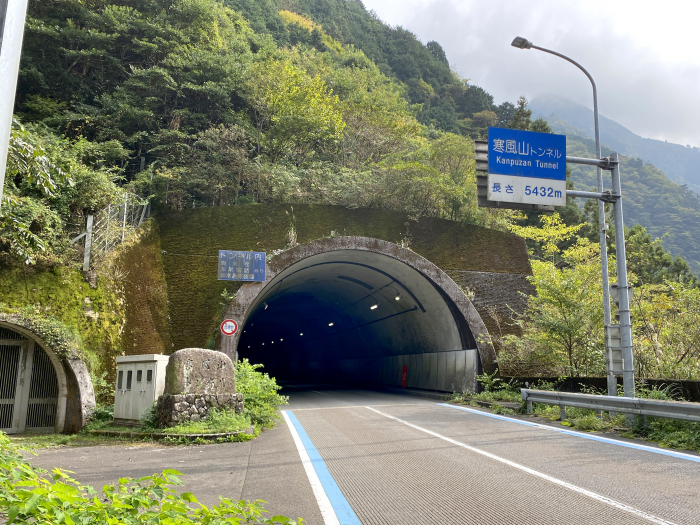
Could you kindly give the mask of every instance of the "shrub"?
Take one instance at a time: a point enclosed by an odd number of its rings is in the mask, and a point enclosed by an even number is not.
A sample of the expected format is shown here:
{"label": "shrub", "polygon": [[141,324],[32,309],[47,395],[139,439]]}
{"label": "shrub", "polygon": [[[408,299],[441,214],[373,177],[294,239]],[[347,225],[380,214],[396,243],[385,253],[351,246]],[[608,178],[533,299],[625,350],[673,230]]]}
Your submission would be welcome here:
{"label": "shrub", "polygon": [[243,394],[244,400],[244,415],[248,417],[253,424],[268,428],[272,428],[280,417],[277,411],[279,406],[288,404],[288,397],[277,394],[281,387],[268,374],[257,371],[264,366],[260,364],[251,365],[247,359],[236,362],[236,383],[237,391]]}

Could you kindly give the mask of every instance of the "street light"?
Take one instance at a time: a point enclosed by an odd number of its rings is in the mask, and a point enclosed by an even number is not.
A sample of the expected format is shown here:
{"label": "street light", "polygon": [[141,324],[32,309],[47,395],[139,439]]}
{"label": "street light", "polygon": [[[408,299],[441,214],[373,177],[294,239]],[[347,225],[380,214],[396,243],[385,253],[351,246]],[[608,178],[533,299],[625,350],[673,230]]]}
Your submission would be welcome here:
{"label": "street light", "polygon": [[[604,322],[606,326],[611,325],[611,315],[606,234],[608,227],[605,218],[605,203],[598,199],[598,207],[602,276]],[[594,129],[596,153],[596,158],[600,160],[601,156],[597,94],[596,85],[591,75],[580,64],[566,56],[557,52],[537,46],[523,37],[517,37],[512,41],[511,46],[521,49],[536,49],[559,57],[571,63],[581,70],[587,77],[592,85],[593,95]],[[607,376],[608,395],[617,395],[617,382],[612,370],[612,355],[606,336]],[[597,166],[597,183],[599,194],[604,191],[602,168]]]}

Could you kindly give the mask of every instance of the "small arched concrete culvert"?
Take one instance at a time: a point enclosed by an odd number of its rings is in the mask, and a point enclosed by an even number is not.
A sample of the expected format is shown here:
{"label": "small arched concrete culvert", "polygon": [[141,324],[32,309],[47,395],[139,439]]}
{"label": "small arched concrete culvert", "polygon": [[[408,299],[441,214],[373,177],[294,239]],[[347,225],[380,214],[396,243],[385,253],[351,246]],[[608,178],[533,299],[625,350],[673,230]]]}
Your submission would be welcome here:
{"label": "small arched concrete culvert", "polygon": [[490,369],[495,365],[495,354],[487,329],[468,297],[441,269],[412,251],[387,241],[361,237],[332,237],[293,247],[268,261],[265,283],[244,283],[227,309],[226,316],[239,322],[239,332],[233,336],[223,338],[221,349],[232,357],[247,358],[252,362],[265,364],[265,371],[282,381],[329,383],[350,382],[400,386],[405,366],[407,387],[444,391],[472,391],[476,389],[476,376],[483,368]]}
{"label": "small arched concrete culvert", "polygon": [[[46,343],[39,328],[23,316],[3,314],[0,318],[0,383],[2,387],[0,406],[0,428],[7,433],[20,433],[26,431],[42,432],[73,433],[82,429],[89,419],[95,406],[94,390],[87,367],[77,353],[70,350],[59,353]],[[71,348],[71,341],[66,341],[65,348]]]}

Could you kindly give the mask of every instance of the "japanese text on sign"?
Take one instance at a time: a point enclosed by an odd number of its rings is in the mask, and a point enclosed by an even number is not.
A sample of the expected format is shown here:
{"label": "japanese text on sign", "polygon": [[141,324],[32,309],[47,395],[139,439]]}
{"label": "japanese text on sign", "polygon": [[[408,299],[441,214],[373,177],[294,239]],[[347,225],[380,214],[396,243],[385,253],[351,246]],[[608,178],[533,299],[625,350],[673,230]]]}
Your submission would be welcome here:
{"label": "japanese text on sign", "polygon": [[265,252],[254,252],[240,251],[220,250],[218,260],[218,280],[252,281],[265,282],[265,272],[266,256]]}
{"label": "japanese text on sign", "polygon": [[494,174],[557,180],[566,180],[566,136],[500,128],[489,128],[488,174]]}

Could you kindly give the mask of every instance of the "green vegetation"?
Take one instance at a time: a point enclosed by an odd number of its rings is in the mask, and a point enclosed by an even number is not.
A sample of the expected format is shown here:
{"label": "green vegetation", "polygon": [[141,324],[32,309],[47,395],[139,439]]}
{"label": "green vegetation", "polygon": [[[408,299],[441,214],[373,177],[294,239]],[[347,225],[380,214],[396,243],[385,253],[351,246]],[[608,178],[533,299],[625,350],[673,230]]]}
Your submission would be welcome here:
{"label": "green vegetation", "polygon": [[[693,272],[700,273],[700,245],[697,241],[697,229],[700,222],[700,195],[688,187],[669,180],[666,175],[673,177],[673,173],[664,174],[660,169],[635,157],[621,157],[621,173],[623,178],[624,206],[626,224],[641,224],[653,239],[661,239],[664,248],[685,258]],[[577,189],[588,190],[597,187],[595,169],[580,165],[571,165],[571,173],[570,180],[574,182]],[[575,135],[567,136],[567,155],[593,157],[595,150],[594,141]],[[603,146],[603,155],[609,155],[611,150]]]}
{"label": "green vegetation", "polygon": [[[638,418],[635,428],[626,428],[625,415],[620,413],[611,416],[606,412],[598,413],[591,409],[566,407],[566,420],[560,424],[581,432],[618,432],[622,437],[642,439],[657,443],[663,447],[690,450],[700,452],[700,423],[674,420],[656,417]],[[504,381],[497,376],[497,371],[491,374],[482,374],[477,377],[482,390],[477,393],[455,393],[447,398],[448,402],[489,409],[496,414],[525,416],[527,408],[521,397],[520,384]],[[636,387],[636,395],[641,398],[682,401],[677,392],[669,386],[655,387],[647,387],[643,381],[638,381]],[[532,403],[532,417],[539,417],[554,421],[560,420],[560,406],[541,403]],[[540,390],[557,390],[557,385],[566,378],[561,377],[555,382],[540,380],[529,387]],[[581,389],[584,393],[595,394],[603,393],[580,384]],[[519,408],[508,408],[503,403],[519,403]]]}
{"label": "green vegetation", "polygon": [[266,373],[257,371],[264,366],[259,364],[253,365],[246,359],[236,362],[236,386],[239,393],[243,394],[244,400],[244,416],[257,426],[264,428],[272,428],[280,417],[278,411],[279,407],[288,403],[288,398],[279,394],[280,386]]}
{"label": "green vegetation", "polygon": [[[532,252],[533,283],[538,293],[530,297],[527,311],[510,319],[521,328],[521,335],[507,335],[496,338],[500,348],[499,363],[501,371],[513,376],[605,376],[605,367],[602,295],[598,244],[585,237],[577,236],[583,225],[568,226],[556,215],[540,215],[540,226],[514,224],[512,230],[528,239],[534,245]],[[700,379],[700,370],[697,365],[700,351],[697,344],[700,321],[700,290],[695,277],[679,259],[674,259],[661,248],[658,241],[651,241],[642,228],[630,230],[628,248],[630,252],[629,278],[636,286],[632,304],[633,329],[636,377],[692,379]],[[610,256],[610,283],[615,281],[615,258]],[[652,282],[645,283],[638,275],[642,275]]]}
{"label": "green vegetation", "polygon": [[179,434],[195,434],[235,432],[246,430],[250,425],[250,420],[244,414],[237,414],[233,411],[229,410],[219,410],[212,408],[205,419],[197,422],[193,422],[183,423],[167,431]]}
{"label": "green vegetation", "polygon": [[209,507],[200,504],[191,492],[180,493],[174,488],[183,485],[178,470],[166,469],[160,474],[155,474],[137,479],[123,478],[115,485],[105,485],[100,494],[90,486],[81,484],[70,477],[68,472],[56,469],[50,472],[34,467],[24,459],[19,448],[11,442],[5,434],[0,433],[0,514],[7,523],[100,523],[141,524],[156,523],[189,524],[282,524],[293,525],[297,522],[282,516],[264,517],[263,501],[249,502],[223,498],[219,504]]}

